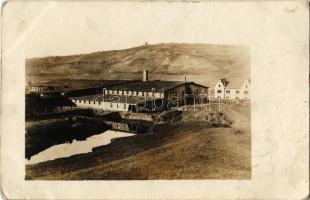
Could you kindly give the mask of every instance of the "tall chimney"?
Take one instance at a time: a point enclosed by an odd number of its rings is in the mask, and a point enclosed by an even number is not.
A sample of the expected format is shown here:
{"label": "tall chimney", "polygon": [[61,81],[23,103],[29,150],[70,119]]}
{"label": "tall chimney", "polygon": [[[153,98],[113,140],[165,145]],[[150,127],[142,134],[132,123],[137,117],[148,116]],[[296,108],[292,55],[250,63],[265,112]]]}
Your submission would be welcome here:
{"label": "tall chimney", "polygon": [[148,70],[143,70],[143,81],[148,81]]}

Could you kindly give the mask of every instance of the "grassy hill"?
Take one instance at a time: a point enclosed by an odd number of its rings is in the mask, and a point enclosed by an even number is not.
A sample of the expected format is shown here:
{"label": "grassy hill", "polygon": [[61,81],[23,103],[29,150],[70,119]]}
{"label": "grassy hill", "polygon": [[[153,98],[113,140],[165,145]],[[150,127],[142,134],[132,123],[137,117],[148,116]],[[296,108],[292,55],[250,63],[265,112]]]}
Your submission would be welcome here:
{"label": "grassy hill", "polygon": [[205,84],[213,84],[217,79],[222,78],[246,79],[250,77],[250,63],[249,48],[238,46],[210,45],[204,44],[186,44],[164,43],[166,44],[147,45],[121,50],[103,51],[86,54],[63,56],[58,56],[26,59],[26,69],[27,81],[53,80],[58,79],[134,79],[141,78],[141,72],[144,68],[149,70],[151,79],[184,80],[184,75],[186,75],[188,80],[199,82]]}

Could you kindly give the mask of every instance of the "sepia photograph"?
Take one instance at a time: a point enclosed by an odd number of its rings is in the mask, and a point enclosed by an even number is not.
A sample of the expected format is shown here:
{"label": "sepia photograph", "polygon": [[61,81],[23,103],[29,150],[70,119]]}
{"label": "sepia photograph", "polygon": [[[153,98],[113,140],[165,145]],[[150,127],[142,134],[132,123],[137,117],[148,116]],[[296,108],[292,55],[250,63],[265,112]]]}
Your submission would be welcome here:
{"label": "sepia photograph", "polygon": [[210,44],[164,43],[153,44],[146,42],[139,46],[116,50],[109,50],[77,55],[66,55],[35,58],[26,58],[26,104],[25,111],[26,123],[25,134],[26,180],[122,180],[177,179],[251,179],[251,140],[250,53],[248,47]]}
{"label": "sepia photograph", "polygon": [[306,199],[309,192],[309,3],[305,1],[200,1],[101,1],[67,0],[25,1],[4,1],[1,12],[1,106],[0,165],[0,194],[7,199],[56,199],[73,200],[178,199],[182,200],[195,199],[232,199]]}

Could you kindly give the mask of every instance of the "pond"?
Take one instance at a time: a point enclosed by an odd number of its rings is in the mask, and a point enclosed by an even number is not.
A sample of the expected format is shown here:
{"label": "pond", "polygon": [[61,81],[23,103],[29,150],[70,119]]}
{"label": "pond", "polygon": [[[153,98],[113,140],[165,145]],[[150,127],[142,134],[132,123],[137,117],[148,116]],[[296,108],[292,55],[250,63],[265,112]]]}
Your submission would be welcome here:
{"label": "pond", "polygon": [[103,133],[91,136],[86,139],[81,141],[73,140],[72,143],[65,143],[52,146],[46,149],[31,157],[30,160],[26,159],[26,165],[32,164],[36,164],[38,163],[56,159],[59,158],[63,158],[68,157],[74,155],[86,153],[91,152],[94,147],[110,144],[112,139],[117,138],[126,137],[130,137],[136,135],[133,133],[131,133],[113,130],[108,130],[104,132]]}

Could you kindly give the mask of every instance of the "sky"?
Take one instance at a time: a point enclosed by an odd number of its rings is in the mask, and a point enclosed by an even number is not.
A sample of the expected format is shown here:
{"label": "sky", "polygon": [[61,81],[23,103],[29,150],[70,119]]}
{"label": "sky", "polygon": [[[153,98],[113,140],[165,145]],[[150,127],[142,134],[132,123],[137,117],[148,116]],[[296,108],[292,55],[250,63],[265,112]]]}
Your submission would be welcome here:
{"label": "sky", "polygon": [[[246,45],[249,43],[248,37],[243,36],[250,34],[244,32],[244,27],[249,27],[253,26],[253,21],[247,18],[247,8],[252,4],[232,3],[225,2],[225,6],[220,6],[220,4],[215,2],[184,3],[180,2],[168,3],[170,2],[148,2],[128,1],[124,2],[118,1],[66,1],[62,2],[58,1],[44,1],[46,2],[32,1],[27,2],[21,1],[15,1],[7,3],[4,7],[4,26],[5,39],[8,43],[7,53],[21,46],[25,49],[25,57],[42,57],[46,56],[80,54],[106,50],[123,49],[142,45],[146,42],[151,44],[175,42],[176,43],[192,43]],[[227,17],[229,17],[231,23],[227,23]],[[249,33],[255,35],[255,32],[251,32]],[[237,12],[230,12],[235,9]],[[255,12],[251,14],[255,17]]]}

